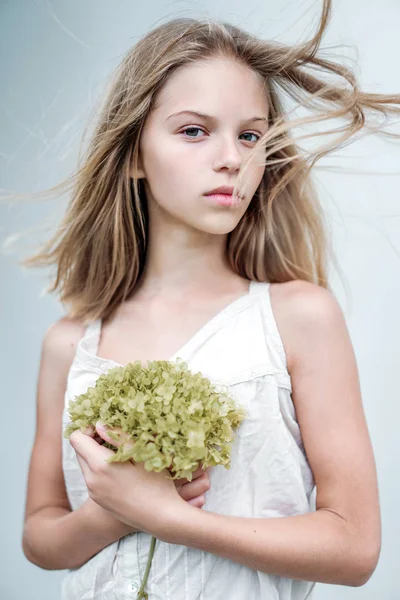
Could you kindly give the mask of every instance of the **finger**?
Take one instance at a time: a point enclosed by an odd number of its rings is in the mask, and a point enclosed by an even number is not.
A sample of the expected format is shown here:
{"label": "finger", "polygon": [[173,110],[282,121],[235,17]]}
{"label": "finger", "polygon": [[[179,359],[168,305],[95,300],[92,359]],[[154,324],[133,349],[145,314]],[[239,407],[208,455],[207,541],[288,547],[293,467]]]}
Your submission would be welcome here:
{"label": "finger", "polygon": [[207,492],[210,488],[210,482],[207,474],[203,474],[203,476],[199,477],[191,482],[188,482],[180,487],[179,492],[180,496],[185,500],[190,500],[202,495]]}
{"label": "finger", "polygon": [[193,474],[193,479],[201,476],[205,474],[208,474],[211,469],[211,467],[204,468],[204,467],[203,463],[200,463],[198,468]]}
{"label": "finger", "polygon": [[98,464],[107,460],[110,456],[114,454],[113,451],[98,444],[94,439],[87,435],[83,434],[80,430],[72,432],[69,439],[72,446],[76,452],[87,464],[91,470],[95,469]]}
{"label": "finger", "polygon": [[204,495],[202,495],[193,499],[188,500],[187,502],[192,505],[197,507],[200,508],[205,504],[205,499]]}
{"label": "finger", "polygon": [[86,482],[87,482],[91,472],[90,468],[86,461],[78,454],[76,454],[77,460],[79,464],[82,471],[82,473]]}
{"label": "finger", "polygon": [[204,474],[204,470],[199,466],[197,470],[192,474],[192,480],[197,478],[203,475]]}
{"label": "finger", "polygon": [[90,437],[92,437],[97,443],[102,444],[104,443],[104,441],[97,433],[93,425],[88,425],[88,426],[85,432],[84,433]]}
{"label": "finger", "polygon": [[118,448],[119,446],[124,445],[125,448],[129,448],[134,444],[130,436],[120,428],[116,427],[112,428],[107,426],[99,420],[96,424],[96,433],[100,436],[102,440]]}
{"label": "finger", "polygon": [[93,426],[94,425],[89,425],[86,430],[85,433],[85,435],[87,435],[93,438],[95,437],[95,430]]}
{"label": "finger", "polygon": [[[192,481],[203,475],[208,472],[209,469],[204,470],[200,465],[197,470],[192,473]],[[185,484],[189,481],[188,480],[187,478],[180,478],[175,480],[175,483],[180,486]],[[170,471],[172,470],[171,468]]]}

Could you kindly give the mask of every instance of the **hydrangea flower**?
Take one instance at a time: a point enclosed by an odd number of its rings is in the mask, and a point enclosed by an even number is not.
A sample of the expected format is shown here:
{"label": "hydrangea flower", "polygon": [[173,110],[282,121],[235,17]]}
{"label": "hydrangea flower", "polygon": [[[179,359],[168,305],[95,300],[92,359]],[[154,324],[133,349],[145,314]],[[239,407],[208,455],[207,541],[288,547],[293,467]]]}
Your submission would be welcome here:
{"label": "hydrangea flower", "polygon": [[[179,358],[175,361],[149,361],[147,368],[137,361],[113,368],[96,380],[95,385],[69,403],[69,413],[71,421],[65,429],[64,436],[68,438],[71,433],[79,428],[84,433],[89,425],[94,426],[99,419],[108,427],[121,429],[124,441],[117,448],[108,443],[104,444],[116,452],[107,460],[111,462],[131,460],[144,463],[145,470],[160,472],[168,468],[173,479],[184,478],[190,481],[200,462],[204,470],[208,467],[220,465],[230,469],[230,453],[234,432],[246,416],[245,408],[236,405],[225,389],[216,387],[200,373],[192,373],[185,362]],[[143,590],[147,581],[156,540],[153,536],[144,579],[137,598],[148,598]],[[117,442],[118,438],[114,432],[109,432],[110,437]]]}

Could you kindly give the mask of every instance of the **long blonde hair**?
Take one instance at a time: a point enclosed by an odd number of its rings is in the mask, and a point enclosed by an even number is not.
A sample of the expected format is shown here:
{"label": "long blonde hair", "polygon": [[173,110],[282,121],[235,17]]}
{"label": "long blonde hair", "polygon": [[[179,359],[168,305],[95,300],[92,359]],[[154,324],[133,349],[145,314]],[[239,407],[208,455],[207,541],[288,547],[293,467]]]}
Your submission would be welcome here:
{"label": "long blonde hair", "polygon": [[[365,93],[360,90],[354,74],[349,68],[316,56],[330,17],[331,0],[324,0],[320,22],[316,34],[306,43],[293,47],[260,39],[231,24],[207,19],[179,18],[168,21],[149,32],[126,55],[116,71],[82,164],[71,177],[51,190],[72,189],[71,197],[64,216],[56,232],[37,253],[21,261],[25,266],[55,265],[56,272],[48,292],[58,291],[62,302],[69,305],[69,315],[87,321],[98,318],[107,318],[132,292],[144,268],[148,235],[148,215],[142,181],[130,178],[130,167],[137,164],[141,133],[147,117],[156,104],[158,94],[174,70],[195,61],[218,57],[230,58],[254,71],[264,86],[269,106],[269,129],[254,148],[239,175],[238,186],[243,179],[246,168],[261,146],[265,151],[265,169],[263,178],[245,214],[227,240],[227,254],[233,271],[251,280],[278,282],[303,279],[328,288],[327,266],[329,246],[325,218],[310,177],[310,170],[321,157],[345,145],[359,130],[368,125],[367,115],[399,113],[400,96]],[[344,117],[346,124],[323,133],[340,133],[335,141],[313,151],[300,151],[291,135],[291,127],[325,122]],[[288,121],[283,108],[284,94],[315,111],[316,115]],[[316,75],[318,70],[325,74],[339,76],[339,83],[328,83]]]}

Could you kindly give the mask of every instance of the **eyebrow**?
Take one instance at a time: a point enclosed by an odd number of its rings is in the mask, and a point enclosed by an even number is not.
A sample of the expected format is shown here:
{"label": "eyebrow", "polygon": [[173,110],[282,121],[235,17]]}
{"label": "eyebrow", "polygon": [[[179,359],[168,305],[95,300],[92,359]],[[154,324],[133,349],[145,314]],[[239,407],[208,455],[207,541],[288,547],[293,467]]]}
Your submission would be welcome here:
{"label": "eyebrow", "polygon": [[[207,119],[214,121],[217,121],[216,117],[202,113],[197,111],[189,110],[182,110],[184,111],[177,112],[170,115],[168,116],[166,120],[169,120],[170,118],[178,116],[183,114],[187,114],[196,116],[200,118]],[[252,122],[263,121],[267,123],[268,123],[268,118],[264,117],[255,116],[248,119],[244,119],[242,123]]]}

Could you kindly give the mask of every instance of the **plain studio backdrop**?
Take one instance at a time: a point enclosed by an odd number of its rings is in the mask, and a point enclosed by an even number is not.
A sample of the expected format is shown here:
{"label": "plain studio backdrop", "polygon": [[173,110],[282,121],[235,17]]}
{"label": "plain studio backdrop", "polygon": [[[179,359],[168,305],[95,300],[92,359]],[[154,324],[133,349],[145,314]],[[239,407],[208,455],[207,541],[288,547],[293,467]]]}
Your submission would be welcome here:
{"label": "plain studio backdrop", "polygon": [[[168,19],[180,16],[209,16],[228,20],[261,37],[292,43],[309,38],[315,30],[323,1],[253,0],[154,1],[142,3],[131,0],[0,0],[1,75],[0,114],[0,188],[17,192],[31,192],[55,185],[76,167],[81,132],[103,90],[106,80],[127,49],[151,28]],[[338,275],[331,269],[333,289],[344,310],[356,354],[364,405],[378,470],[383,528],[383,543],[379,565],[367,585],[357,588],[319,584],[314,595],[317,600],[394,600],[399,599],[397,555],[399,535],[399,460],[400,455],[398,373],[399,369],[400,229],[399,169],[400,142],[367,136],[326,160],[315,174],[324,206],[330,215],[334,250],[340,263],[347,289]],[[3,253],[0,258],[1,295],[0,301],[2,408],[2,458],[0,600],[57,600],[62,572],[41,570],[27,561],[22,552],[21,545],[27,471],[34,434],[36,385],[42,339],[48,327],[64,313],[56,298],[43,294],[49,272],[19,268],[15,262],[23,253]],[[400,93],[398,25],[400,21],[399,0],[333,0],[333,18],[323,44],[327,56],[334,55],[351,62],[357,61],[357,71],[363,88],[371,92]],[[46,225],[23,242],[27,251],[44,238],[62,215],[66,198],[32,204],[0,205],[0,243],[13,234]]]}

